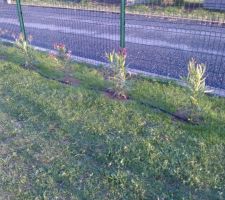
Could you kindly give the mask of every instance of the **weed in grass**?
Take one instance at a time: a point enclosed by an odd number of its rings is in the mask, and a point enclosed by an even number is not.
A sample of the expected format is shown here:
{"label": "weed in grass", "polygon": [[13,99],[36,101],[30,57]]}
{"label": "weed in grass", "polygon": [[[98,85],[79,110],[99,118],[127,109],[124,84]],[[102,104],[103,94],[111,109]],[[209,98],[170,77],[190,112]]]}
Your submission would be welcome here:
{"label": "weed in grass", "polygon": [[112,70],[112,74],[109,76],[109,80],[112,80],[113,84],[113,88],[111,89],[113,93],[114,96],[118,98],[127,99],[127,91],[128,89],[127,80],[126,61],[127,53],[125,48],[121,49],[120,50],[118,53],[114,51],[110,53],[107,53],[106,56],[110,64],[110,70]]}
{"label": "weed in grass", "polygon": [[29,68],[31,69],[33,68],[35,63],[34,50],[31,45],[30,46],[32,40],[32,36],[29,36],[27,40],[25,40],[24,35],[21,33],[20,33],[18,38],[14,37],[15,39],[15,44],[17,48],[18,49],[19,49],[23,56],[24,60],[24,64],[25,68]]}

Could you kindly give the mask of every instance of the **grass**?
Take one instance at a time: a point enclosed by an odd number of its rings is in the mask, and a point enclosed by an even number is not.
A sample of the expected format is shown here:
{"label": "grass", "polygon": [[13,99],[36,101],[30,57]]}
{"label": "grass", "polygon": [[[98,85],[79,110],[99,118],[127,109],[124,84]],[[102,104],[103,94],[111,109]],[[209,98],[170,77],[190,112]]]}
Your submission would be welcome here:
{"label": "grass", "polygon": [[0,44],[0,172],[0,193],[2,199],[130,199],[225,199],[224,179],[225,175],[225,98],[205,96],[200,103],[204,108],[205,121],[201,124],[196,126],[176,120],[167,113],[161,111],[160,109],[173,112],[188,104],[186,89],[178,86],[173,83],[162,83],[161,81],[139,77],[134,77],[130,80],[132,84],[129,101],[121,101],[109,98],[103,92],[109,83],[103,78],[104,69],[77,63],[72,63],[72,76],[80,81],[79,85],[73,87],[59,82],[64,76],[61,67],[44,53],[36,52],[35,56],[37,60],[36,71],[28,70],[21,67],[23,60],[21,54],[12,46]]}
{"label": "grass", "polygon": [[225,16],[224,12],[215,11],[211,10],[207,10],[201,7],[198,7],[193,9],[184,7],[185,6],[165,6],[167,7],[155,6],[154,7],[147,5],[135,5],[128,8],[128,13],[149,15],[156,16],[166,17],[179,18],[183,18],[195,20],[207,21],[211,21],[215,22],[224,23]]}
{"label": "grass", "polygon": [[[202,0],[185,0],[184,5],[172,6],[162,6],[151,4],[137,4],[130,6],[125,7],[128,14],[132,14],[152,16],[179,18],[184,18],[196,20],[213,21],[213,22],[224,23],[225,16],[225,12],[221,11],[204,9],[202,6]],[[50,7],[59,7],[77,9],[100,11],[113,12],[120,12],[120,6],[117,4],[106,4],[94,2],[84,1],[79,2],[81,3],[75,3],[71,1],[64,1],[58,0],[53,2],[52,0],[24,0],[23,3],[25,5],[30,5]]]}

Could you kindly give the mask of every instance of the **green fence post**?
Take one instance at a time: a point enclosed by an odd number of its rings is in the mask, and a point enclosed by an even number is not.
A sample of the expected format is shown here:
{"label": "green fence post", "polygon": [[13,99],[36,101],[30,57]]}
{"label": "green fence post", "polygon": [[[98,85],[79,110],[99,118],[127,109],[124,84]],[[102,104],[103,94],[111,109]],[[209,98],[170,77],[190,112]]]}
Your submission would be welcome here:
{"label": "green fence post", "polygon": [[126,0],[121,0],[120,11],[120,48],[125,48],[125,12]]}
{"label": "green fence post", "polygon": [[21,4],[21,0],[16,0],[17,10],[18,17],[20,25],[20,31],[23,35],[24,36],[24,40],[28,39],[27,38],[26,32],[25,29],[23,16]]}

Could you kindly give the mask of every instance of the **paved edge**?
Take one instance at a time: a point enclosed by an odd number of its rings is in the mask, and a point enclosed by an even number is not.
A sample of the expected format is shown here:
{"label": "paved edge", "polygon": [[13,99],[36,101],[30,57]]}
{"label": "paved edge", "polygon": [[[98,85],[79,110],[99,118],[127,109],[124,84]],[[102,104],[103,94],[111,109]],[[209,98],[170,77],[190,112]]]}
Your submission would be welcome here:
{"label": "paved edge", "polygon": [[[128,73],[129,73],[132,75],[141,75],[147,77],[158,79],[162,81],[171,81],[183,87],[187,87],[187,86],[183,80],[178,79],[165,76],[140,70],[135,69],[127,68]],[[95,66],[100,66],[109,67],[109,64],[104,62],[98,61],[95,60],[77,56],[72,55],[74,56],[70,57],[72,58],[72,60],[82,63],[84,63]],[[207,86],[207,90],[211,92],[209,93],[217,96],[224,97],[225,97],[225,91],[224,89],[220,89],[213,87]],[[40,47],[32,45],[34,49],[39,51],[51,53],[55,53],[56,55],[56,51],[45,48]],[[14,42],[10,40],[6,39],[0,38],[0,41],[8,43],[14,44]]]}

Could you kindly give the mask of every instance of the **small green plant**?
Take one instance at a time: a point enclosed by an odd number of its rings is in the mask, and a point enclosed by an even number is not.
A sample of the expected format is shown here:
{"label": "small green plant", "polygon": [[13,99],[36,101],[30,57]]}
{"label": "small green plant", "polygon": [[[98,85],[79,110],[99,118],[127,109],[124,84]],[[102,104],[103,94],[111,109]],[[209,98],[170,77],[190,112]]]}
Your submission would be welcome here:
{"label": "small green plant", "polygon": [[110,81],[111,79],[113,83],[113,95],[118,98],[122,98],[127,99],[127,80],[126,61],[127,53],[125,48],[121,49],[120,49],[118,53],[114,51],[110,53],[107,53],[106,56],[110,64],[110,70],[112,70],[112,72],[110,76],[109,77]]}
{"label": "small green plant", "polygon": [[54,43],[54,48],[57,52],[57,56],[59,63],[60,61],[62,65],[64,70],[65,76],[69,76],[69,75],[71,71],[70,67],[71,61],[71,51],[67,49],[65,45],[60,43],[56,43],[55,45]]}
{"label": "small green plant", "polygon": [[21,33],[20,33],[18,38],[17,39],[14,35],[15,40],[15,44],[17,48],[18,49],[20,50],[24,57],[24,66],[27,68],[32,68],[34,65],[35,60],[34,55],[34,50],[31,45],[32,37],[31,35],[29,36],[27,40],[25,40],[24,35]]}
{"label": "small green plant", "polygon": [[205,78],[206,66],[203,64],[197,64],[195,60],[193,59],[192,58],[189,62],[188,67],[188,74],[186,79],[185,80],[190,92],[190,101],[193,107],[199,109],[200,109],[199,103],[199,99],[201,98],[204,93],[208,92],[206,89],[206,83],[205,85],[206,76]]}
{"label": "small green plant", "polygon": [[186,78],[183,78],[188,88],[189,92],[189,94],[190,106],[184,109],[184,114],[188,120],[198,124],[203,120],[202,113],[203,109],[200,105],[200,100],[203,96],[206,93],[211,91],[207,91],[205,82],[206,78],[205,74],[206,70],[206,66],[203,64],[197,64],[197,63],[193,58],[189,61],[188,66],[188,74]]}

